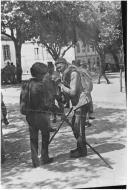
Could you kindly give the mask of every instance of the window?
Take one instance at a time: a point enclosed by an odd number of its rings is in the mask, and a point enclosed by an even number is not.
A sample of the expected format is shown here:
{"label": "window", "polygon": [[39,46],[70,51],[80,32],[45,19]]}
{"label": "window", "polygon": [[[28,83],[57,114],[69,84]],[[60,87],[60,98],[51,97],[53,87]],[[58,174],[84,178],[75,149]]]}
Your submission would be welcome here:
{"label": "window", "polygon": [[10,46],[8,45],[3,45],[3,49],[4,61],[9,60],[11,60],[10,50]]}
{"label": "window", "polygon": [[85,47],[86,46],[82,45],[82,50],[83,54],[85,51]]}
{"label": "window", "polygon": [[77,45],[77,53],[80,53],[80,46],[78,42]]}
{"label": "window", "polygon": [[88,44],[87,47],[87,52],[91,51],[90,50],[89,48],[90,48]]}
{"label": "window", "polygon": [[35,59],[39,59],[39,48],[34,48]]}

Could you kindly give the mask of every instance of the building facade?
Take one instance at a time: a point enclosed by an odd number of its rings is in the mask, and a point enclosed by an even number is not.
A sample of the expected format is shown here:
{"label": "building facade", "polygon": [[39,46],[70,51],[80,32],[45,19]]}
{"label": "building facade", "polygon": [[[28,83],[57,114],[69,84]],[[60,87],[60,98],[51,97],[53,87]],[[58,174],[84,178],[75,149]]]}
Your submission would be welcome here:
{"label": "building facade", "polygon": [[[30,73],[30,69],[33,63],[37,62],[41,62],[47,64],[47,62],[52,61],[54,64],[54,61],[52,57],[48,52],[46,48],[41,44],[35,43],[29,41],[22,44],[21,53],[21,59],[23,74],[25,74]],[[16,58],[15,47],[13,42],[10,38],[5,36],[6,35],[1,35],[1,68],[4,68],[9,60],[9,62],[13,62],[14,65],[16,65]],[[74,48],[70,48],[63,57],[67,59],[67,61],[71,63],[75,58],[75,55]],[[62,50],[63,51],[65,48],[62,49]]]}
{"label": "building facade", "polygon": [[5,67],[7,62],[10,61],[14,63],[14,65],[16,64],[16,60],[15,49],[13,41],[8,37],[4,35],[1,35],[1,68],[4,68]]}
{"label": "building facade", "polygon": [[[84,45],[82,41],[78,41],[76,46],[75,47],[75,58],[76,60],[80,60],[82,63],[83,61],[87,64],[88,64],[90,70],[95,70],[95,68],[99,66],[100,61],[100,57],[97,52],[94,46],[93,45],[89,45],[89,44]],[[110,54],[106,54],[105,57],[105,62],[108,63],[114,64],[115,63],[112,55]]]}

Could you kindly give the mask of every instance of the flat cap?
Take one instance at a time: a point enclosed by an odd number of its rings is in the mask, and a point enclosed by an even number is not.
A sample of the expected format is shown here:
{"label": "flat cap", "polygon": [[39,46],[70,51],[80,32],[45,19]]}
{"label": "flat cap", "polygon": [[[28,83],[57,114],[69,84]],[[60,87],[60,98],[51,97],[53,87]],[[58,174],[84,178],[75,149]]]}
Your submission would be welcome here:
{"label": "flat cap", "polygon": [[33,64],[30,70],[33,77],[38,77],[38,75],[42,75],[46,74],[48,70],[46,65],[45,64],[40,62],[37,62]]}
{"label": "flat cap", "polygon": [[65,59],[62,57],[58,58],[55,62],[55,65],[59,64],[57,63],[62,63],[66,64],[67,63],[66,59]]}

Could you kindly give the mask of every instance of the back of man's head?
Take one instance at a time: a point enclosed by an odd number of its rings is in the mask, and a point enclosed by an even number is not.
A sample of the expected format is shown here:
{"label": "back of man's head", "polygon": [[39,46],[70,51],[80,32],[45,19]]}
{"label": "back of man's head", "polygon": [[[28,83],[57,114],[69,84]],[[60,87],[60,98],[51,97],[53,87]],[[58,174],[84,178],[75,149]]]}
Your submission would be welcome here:
{"label": "back of man's head", "polygon": [[55,65],[57,65],[59,63],[67,64],[67,62],[65,58],[61,57],[59,58],[55,61]]}
{"label": "back of man's head", "polygon": [[36,78],[41,78],[42,77],[47,73],[48,69],[46,65],[43,63],[37,62],[35,63],[34,63],[30,69],[31,75]]}

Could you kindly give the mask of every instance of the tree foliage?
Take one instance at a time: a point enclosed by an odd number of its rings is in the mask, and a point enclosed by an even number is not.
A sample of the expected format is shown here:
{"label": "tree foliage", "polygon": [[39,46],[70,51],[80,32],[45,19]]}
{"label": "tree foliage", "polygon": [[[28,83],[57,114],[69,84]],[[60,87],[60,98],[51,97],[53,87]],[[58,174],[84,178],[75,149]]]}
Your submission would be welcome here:
{"label": "tree foliage", "polygon": [[20,1],[13,2],[9,1],[2,1],[1,4],[1,32],[12,39],[14,42],[16,53],[16,57],[17,75],[17,81],[20,82],[21,82],[22,71],[21,62],[21,47],[24,42],[29,38],[33,37],[33,31],[31,25],[30,16],[24,12],[24,2]]}
{"label": "tree foliage", "polygon": [[[93,43],[101,57],[104,57],[105,52],[111,49],[113,52],[117,51],[121,43],[122,37],[121,25],[120,4],[119,2],[102,2],[80,1],[12,1],[1,1],[1,25],[2,33],[10,37],[14,41],[16,52],[17,77],[20,82],[21,80],[22,71],[21,62],[21,47],[24,42],[31,39],[36,39],[45,46],[55,61],[60,55],[63,56],[70,47],[74,46],[79,39],[86,43]],[[65,48],[62,52],[63,46]]]}
{"label": "tree foliage", "polygon": [[[91,39],[89,43],[93,43],[95,45],[96,49],[100,56],[103,63],[104,63],[105,59],[105,53],[107,52],[111,53],[116,56],[116,55],[120,48],[122,44],[122,36],[121,17],[121,6],[120,2],[110,2],[106,1],[104,2],[90,2],[88,9],[88,13],[82,12],[82,19],[86,22],[89,16],[90,17],[89,21],[92,26],[93,24],[94,30],[98,31],[97,32],[95,38]],[[80,37],[84,42],[84,36],[80,35]]]}
{"label": "tree foliage", "polygon": [[[92,36],[93,32],[91,33],[90,34],[90,29],[91,29],[90,25],[86,23],[81,21],[80,17],[81,9],[83,8],[83,4],[80,2],[76,2],[58,1],[60,2],[52,1],[48,1],[44,2],[39,2],[30,3],[29,7],[30,13],[32,16],[34,22],[36,33],[39,37],[41,43],[45,45],[47,49],[52,56],[55,61],[60,55],[63,56],[69,48],[76,44],[77,40],[78,40],[77,35],[77,33],[84,29],[84,32],[89,40]],[[86,12],[87,11],[87,7],[88,1],[85,5]],[[66,48],[63,52],[61,51],[63,47],[67,47]]]}

